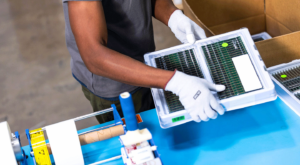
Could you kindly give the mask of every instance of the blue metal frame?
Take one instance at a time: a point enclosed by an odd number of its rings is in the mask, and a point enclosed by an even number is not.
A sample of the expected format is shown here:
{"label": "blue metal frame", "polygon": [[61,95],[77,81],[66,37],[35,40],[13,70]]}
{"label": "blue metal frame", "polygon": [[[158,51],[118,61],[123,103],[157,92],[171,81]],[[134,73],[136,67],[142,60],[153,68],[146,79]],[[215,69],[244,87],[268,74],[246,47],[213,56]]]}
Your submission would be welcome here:
{"label": "blue metal frame", "polygon": [[[23,149],[21,149],[22,151],[22,158],[18,160],[17,158],[18,163],[19,161],[21,165],[28,165],[27,161],[26,158],[27,160],[27,155],[25,153]],[[21,143],[20,136],[18,131],[16,131],[15,134],[15,136],[19,141],[20,146],[22,146]]]}
{"label": "blue metal frame", "polygon": [[116,125],[123,125],[123,121],[122,121],[120,116],[115,105],[116,104],[111,104],[111,106],[113,109],[113,113],[115,124]]}
{"label": "blue metal frame", "polygon": [[[123,125],[123,129],[124,128],[125,135],[127,131],[126,125],[125,127],[123,124],[124,124],[119,114],[115,105],[113,104],[110,106],[113,108],[114,124],[114,125]],[[26,136],[28,140],[30,149],[30,155],[32,159],[34,165],[36,165],[35,157],[34,157],[31,141],[29,130],[30,129],[26,129],[25,132],[26,132]],[[155,151],[154,152],[155,158],[160,158],[160,156],[157,150]],[[148,141],[150,145],[150,146],[154,146],[155,144],[153,140],[154,139],[152,139]],[[24,163],[20,165],[28,165],[26,159],[23,159]],[[120,142],[124,148],[124,144],[123,146],[122,142],[120,138]],[[16,133],[18,136],[19,138],[19,135],[20,134]]]}
{"label": "blue metal frame", "polygon": [[31,153],[30,151],[30,155],[32,158],[34,165],[36,165],[35,157],[34,156],[32,147],[31,143],[30,132],[29,134],[29,129],[27,129],[25,130],[26,136],[27,137],[29,144]]}
{"label": "blue metal frame", "polygon": [[[113,109],[113,113],[115,125],[123,125],[123,122],[119,114],[115,105],[116,104],[113,104],[111,105]],[[31,154],[30,155],[32,158],[34,165],[36,165],[35,157],[34,157],[31,141],[29,130],[30,129],[26,129],[25,131],[27,139],[28,139],[30,149],[31,153],[30,151]],[[23,165],[29,165],[27,164],[26,155],[25,158],[23,161],[24,164],[20,164]],[[123,129],[124,127],[124,131],[126,134],[126,128],[124,125]],[[19,138],[19,134],[17,132],[16,135],[17,133],[16,137],[18,135]],[[23,150],[23,152],[25,156],[25,152]]]}
{"label": "blue metal frame", "polygon": [[[154,151],[155,158],[159,158],[160,159],[162,163],[163,164],[162,160],[161,160],[159,152],[158,153],[158,149],[155,150],[157,151]],[[151,146],[155,146],[155,143],[153,139],[152,139],[148,141],[150,145]]]}

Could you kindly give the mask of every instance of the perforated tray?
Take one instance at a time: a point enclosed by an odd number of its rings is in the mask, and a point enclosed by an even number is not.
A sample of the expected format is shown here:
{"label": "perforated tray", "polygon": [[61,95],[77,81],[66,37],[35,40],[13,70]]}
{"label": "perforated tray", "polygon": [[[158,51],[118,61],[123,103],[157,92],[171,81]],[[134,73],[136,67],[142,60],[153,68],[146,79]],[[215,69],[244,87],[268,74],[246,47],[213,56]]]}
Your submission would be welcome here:
{"label": "perforated tray", "polygon": [[296,60],[289,63],[286,63],[275,66],[268,68],[269,74],[270,72],[271,77],[274,82],[276,91],[281,99],[296,113],[300,116],[300,60]]}
{"label": "perforated tray", "polygon": [[[148,53],[144,56],[146,64],[155,67],[172,71],[176,69],[185,73],[191,75],[206,79],[211,82],[219,84],[224,84],[226,88],[225,92],[213,93],[217,100],[229,111],[269,101],[276,99],[276,93],[271,79],[250,35],[248,29],[239,30],[198,41],[193,44],[185,44],[162,50],[156,52]],[[177,96],[162,89],[153,88],[152,92],[159,120],[162,128],[166,128],[185,123],[192,119],[179,101]]]}

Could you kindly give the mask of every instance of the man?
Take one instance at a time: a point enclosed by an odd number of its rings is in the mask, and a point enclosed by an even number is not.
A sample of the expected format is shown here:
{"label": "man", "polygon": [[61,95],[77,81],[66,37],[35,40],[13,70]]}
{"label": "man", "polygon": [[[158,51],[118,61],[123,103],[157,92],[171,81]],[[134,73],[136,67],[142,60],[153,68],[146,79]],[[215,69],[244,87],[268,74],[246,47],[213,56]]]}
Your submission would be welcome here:
{"label": "man", "polygon": [[[66,40],[68,49],[71,55],[71,67],[73,75],[82,85],[83,91],[87,99],[90,101],[94,111],[102,110],[108,108],[114,103],[120,110],[120,104],[118,100],[119,94],[126,91],[131,92],[137,113],[153,108],[153,101],[149,87],[162,88],[172,92],[179,96],[182,103],[185,108],[190,114],[194,120],[198,122],[217,118],[217,113],[224,114],[224,110],[211,94],[210,90],[217,91],[223,91],[226,86],[212,84],[205,80],[196,77],[190,76],[178,71],[168,71],[154,68],[148,66],[143,63],[143,55],[148,52],[155,51],[152,22],[152,16],[171,28],[176,37],[183,43],[194,43],[196,40],[206,38],[204,31],[175,7],[171,0],[63,0],[63,5],[66,24]],[[102,123],[113,119],[111,113],[97,117],[98,121]]]}

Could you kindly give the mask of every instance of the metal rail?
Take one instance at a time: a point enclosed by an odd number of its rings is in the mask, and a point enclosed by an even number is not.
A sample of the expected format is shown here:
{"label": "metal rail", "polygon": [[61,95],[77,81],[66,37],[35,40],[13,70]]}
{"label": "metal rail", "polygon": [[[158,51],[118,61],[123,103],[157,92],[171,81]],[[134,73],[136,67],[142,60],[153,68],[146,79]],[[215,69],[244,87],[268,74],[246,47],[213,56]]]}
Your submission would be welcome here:
{"label": "metal rail", "polygon": [[99,161],[88,165],[97,165],[101,164],[115,160],[122,158],[122,156],[120,155],[118,156],[116,156],[105,160]]}
{"label": "metal rail", "polygon": [[[92,117],[100,115],[108,112],[112,112],[113,110],[113,108],[110,108],[103,110],[89,114],[78,117],[71,119],[72,120],[76,121],[74,122],[86,119]],[[46,130],[44,126],[42,129],[44,132]]]}

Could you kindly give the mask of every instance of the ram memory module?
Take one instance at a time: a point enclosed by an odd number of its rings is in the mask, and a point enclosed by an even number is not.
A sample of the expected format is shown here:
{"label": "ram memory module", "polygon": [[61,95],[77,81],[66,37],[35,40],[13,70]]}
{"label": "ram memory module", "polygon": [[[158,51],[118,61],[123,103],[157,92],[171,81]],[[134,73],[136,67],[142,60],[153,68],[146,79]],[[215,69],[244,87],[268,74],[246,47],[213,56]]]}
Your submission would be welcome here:
{"label": "ram memory module", "polygon": [[[189,49],[189,50],[182,51],[168,55],[163,56],[156,58],[155,59],[156,66],[161,69],[173,71],[176,69],[189,75],[195,76],[197,77],[204,78],[203,74],[195,57],[194,51],[193,49]],[[168,91],[164,91],[165,97],[169,110],[170,113],[178,111],[185,109],[184,108],[179,100],[179,97],[174,94],[173,93]]]}
{"label": "ram memory module", "polygon": [[295,92],[299,90],[300,88],[300,66],[298,66],[278,72],[277,72],[273,74],[273,77],[287,89],[291,92]]}
{"label": "ram memory module", "polygon": [[[250,91],[256,90],[262,88],[262,86],[255,71],[251,61],[248,55],[248,53],[242,41],[241,37],[238,37],[225,40],[203,46],[202,47],[209,70],[213,80],[215,84],[222,84],[226,86],[226,90],[217,94],[220,100],[243,94]],[[250,84],[249,80],[251,80],[253,84]]]}

